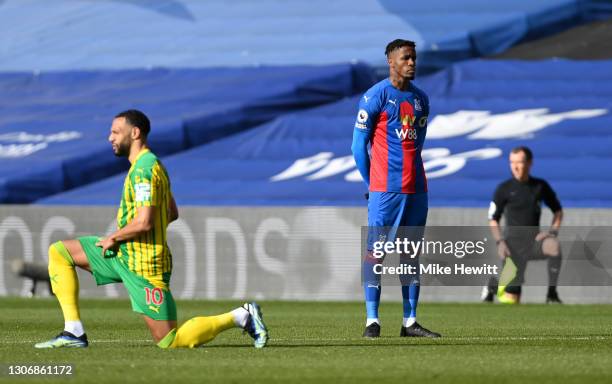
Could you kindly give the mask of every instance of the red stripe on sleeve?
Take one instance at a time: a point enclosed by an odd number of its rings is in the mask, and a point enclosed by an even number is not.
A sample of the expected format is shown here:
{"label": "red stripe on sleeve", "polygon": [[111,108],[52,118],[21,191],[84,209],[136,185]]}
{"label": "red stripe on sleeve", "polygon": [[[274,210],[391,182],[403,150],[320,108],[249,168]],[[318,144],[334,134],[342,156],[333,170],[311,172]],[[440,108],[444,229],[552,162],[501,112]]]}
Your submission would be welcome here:
{"label": "red stripe on sleeve", "polygon": [[[402,143],[403,160],[402,169],[402,193],[414,193],[416,189],[416,170],[415,157],[416,153],[415,146],[415,142],[414,138],[409,138],[409,137],[406,131],[406,136]],[[400,105],[400,113],[402,125],[402,131],[414,130],[414,110],[412,105],[408,101],[403,101]]]}
{"label": "red stripe on sleeve", "polygon": [[388,142],[387,138],[388,120],[388,115],[386,111],[383,111],[379,116],[374,132],[372,143],[371,165],[370,180],[370,190],[373,191],[385,192],[387,190],[388,166]]}

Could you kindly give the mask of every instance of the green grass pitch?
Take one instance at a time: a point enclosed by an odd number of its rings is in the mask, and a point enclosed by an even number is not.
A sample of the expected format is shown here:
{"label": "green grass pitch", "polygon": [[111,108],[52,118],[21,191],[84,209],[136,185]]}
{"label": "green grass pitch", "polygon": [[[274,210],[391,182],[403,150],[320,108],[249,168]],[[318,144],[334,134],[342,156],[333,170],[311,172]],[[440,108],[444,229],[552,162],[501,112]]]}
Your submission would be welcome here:
{"label": "green grass pitch", "polygon": [[[82,300],[81,311],[90,341],[90,348],[71,350],[34,350],[33,343],[52,337],[61,330],[62,320],[58,304],[52,299],[0,298],[0,321],[2,332],[0,347],[1,382],[63,382],[60,378],[16,378],[7,376],[7,364],[75,364],[75,376],[65,381],[72,383],[175,383],[203,382],[268,383],[273,382],[324,383],[329,382],[404,383],[608,383],[612,382],[612,305],[558,306],[532,305],[508,306],[477,304],[420,304],[418,322],[443,334],[443,338],[434,340],[400,338],[401,303],[381,303],[382,338],[375,340],[362,339],[364,312],[362,303],[262,302],[262,307],[271,335],[269,347],[255,351],[248,336],[237,330],[228,330],[207,346],[198,349],[161,350],[154,346],[141,318],[132,312],[128,300]],[[217,314],[237,306],[241,302],[215,301],[179,301],[179,321],[198,315]]]}

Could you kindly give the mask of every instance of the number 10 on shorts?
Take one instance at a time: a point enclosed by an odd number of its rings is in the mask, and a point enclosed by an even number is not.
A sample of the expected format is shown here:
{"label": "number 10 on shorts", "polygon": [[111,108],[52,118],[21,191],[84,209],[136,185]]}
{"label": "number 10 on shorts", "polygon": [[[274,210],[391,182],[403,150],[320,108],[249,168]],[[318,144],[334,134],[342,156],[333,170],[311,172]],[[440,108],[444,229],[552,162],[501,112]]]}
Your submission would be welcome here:
{"label": "number 10 on shorts", "polygon": [[151,304],[160,305],[163,303],[164,297],[163,292],[161,288],[154,288],[152,289],[148,287],[145,287],[144,290],[145,290],[146,298],[146,303],[147,305]]}

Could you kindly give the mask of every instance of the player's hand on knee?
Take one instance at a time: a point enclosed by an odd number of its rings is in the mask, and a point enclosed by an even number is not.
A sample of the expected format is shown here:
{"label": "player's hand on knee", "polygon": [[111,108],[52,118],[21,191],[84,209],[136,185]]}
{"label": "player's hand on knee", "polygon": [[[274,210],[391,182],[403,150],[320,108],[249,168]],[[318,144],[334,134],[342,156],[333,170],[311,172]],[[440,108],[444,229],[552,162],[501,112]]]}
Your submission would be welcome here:
{"label": "player's hand on knee", "polygon": [[112,255],[116,250],[118,246],[118,243],[113,239],[109,237],[110,238],[101,238],[95,245],[102,248],[102,254],[104,257],[108,257]]}
{"label": "player's hand on knee", "polygon": [[498,255],[503,261],[505,258],[510,256],[510,251],[505,241],[503,239],[498,242],[497,247]]}

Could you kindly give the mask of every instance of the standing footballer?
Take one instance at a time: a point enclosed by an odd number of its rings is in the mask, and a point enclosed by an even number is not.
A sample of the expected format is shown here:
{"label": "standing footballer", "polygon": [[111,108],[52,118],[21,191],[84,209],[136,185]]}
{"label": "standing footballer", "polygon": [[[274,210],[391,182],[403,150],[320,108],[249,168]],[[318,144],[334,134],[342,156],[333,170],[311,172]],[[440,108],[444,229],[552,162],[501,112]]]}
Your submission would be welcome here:
{"label": "standing footballer", "polygon": [[177,328],[177,315],[176,306],[170,290],[170,280],[172,269],[172,256],[167,242],[167,225],[178,218],[178,210],[171,192],[169,176],[161,162],[148,148],[147,139],[150,129],[150,122],[145,114],[137,110],[127,110],[115,116],[110,131],[109,140],[115,155],[127,157],[132,165],[125,180],[123,194],[117,216],[118,230],[105,238],[94,236],[87,236],[71,240],[58,241],[50,246],[48,268],[53,291],[59,302],[65,319],[64,329],[59,335],[47,341],[36,344],[35,348],[81,348],[90,345],[81,320],[78,302],[79,286],[76,267],[89,271],[98,285],[123,282],[129,295],[133,311],[141,314],[159,348],[197,347],[212,340],[220,332],[235,327],[243,328],[254,340],[255,348],[266,346],[268,335],[258,305],[252,302],[221,315],[194,317]]}
{"label": "standing footballer", "polygon": [[[385,52],[389,68],[389,77],[372,86],[361,98],[353,136],[352,150],[358,169],[369,189],[368,208],[368,225],[369,229],[368,252],[363,263],[366,310],[366,326],[363,336],[371,338],[380,336],[380,324],[378,313],[381,292],[380,275],[372,274],[373,266],[381,261],[372,257],[372,243],[382,235],[389,240],[396,236],[398,227],[405,226],[420,228],[414,236],[420,241],[426,221],[428,209],[427,183],[421,153],[426,134],[429,111],[429,101],[427,95],[410,81],[415,77],[417,56],[414,41],[396,39],[388,44]],[[416,322],[416,311],[420,289],[419,274],[402,279],[403,313],[403,322],[400,333],[401,337],[440,337],[440,334],[425,329]],[[392,229],[382,234],[377,232],[383,227]],[[371,144],[371,154],[368,153],[368,144]]]}

